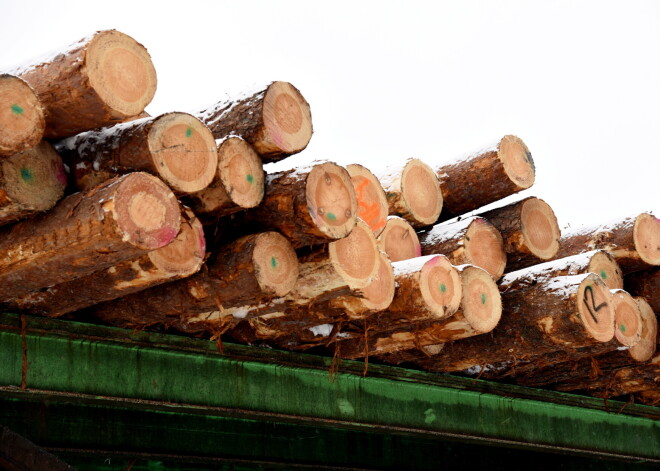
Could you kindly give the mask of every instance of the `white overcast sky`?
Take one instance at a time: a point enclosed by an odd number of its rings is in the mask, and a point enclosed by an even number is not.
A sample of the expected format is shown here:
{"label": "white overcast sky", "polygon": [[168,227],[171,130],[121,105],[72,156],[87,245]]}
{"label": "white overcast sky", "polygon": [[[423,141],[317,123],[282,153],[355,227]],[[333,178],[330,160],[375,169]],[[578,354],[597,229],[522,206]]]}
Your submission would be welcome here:
{"label": "white overcast sky", "polygon": [[619,215],[644,211],[660,212],[660,157],[657,143],[660,132],[660,1],[437,1],[433,2],[283,1],[65,1],[0,0],[0,70],[78,40],[96,30],[114,28],[130,35],[147,47],[158,71],[158,89],[149,113],[196,109],[262,82],[285,79],[299,88],[311,105],[315,132],[308,149],[295,158],[295,163],[325,157],[341,164],[395,161],[410,157],[440,163],[494,141],[505,134],[516,134],[528,144],[537,166],[536,185],[519,196],[538,196],[553,206],[561,225],[604,222]]}

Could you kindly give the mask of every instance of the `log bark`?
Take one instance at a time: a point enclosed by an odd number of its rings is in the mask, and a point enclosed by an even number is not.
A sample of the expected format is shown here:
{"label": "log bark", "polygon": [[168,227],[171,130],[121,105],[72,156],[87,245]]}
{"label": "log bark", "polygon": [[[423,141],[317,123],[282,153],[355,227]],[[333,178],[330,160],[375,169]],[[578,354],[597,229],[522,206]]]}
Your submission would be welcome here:
{"label": "log bark", "polygon": [[560,276],[581,275],[589,273],[595,273],[601,277],[610,290],[623,288],[623,277],[620,268],[611,254],[603,250],[595,250],[539,264],[520,270],[507,273],[502,280],[502,284],[508,284],[516,280],[531,284],[541,281],[546,281],[552,278]]}
{"label": "log bark", "polygon": [[600,277],[590,272],[584,275],[561,276],[533,283],[523,280],[500,284],[504,314],[499,324],[490,334],[463,340],[445,347],[440,355],[430,358],[404,354],[387,358],[389,362],[411,361],[423,368],[434,371],[454,372],[468,370],[475,374],[488,369],[507,368],[514,363],[525,362],[536,356],[561,351],[568,352],[610,341],[614,336],[614,312],[609,291]]}
{"label": "log bark", "polygon": [[139,257],[121,262],[108,268],[74,280],[58,284],[13,300],[5,304],[9,308],[29,313],[52,317],[56,317],[103,302],[115,299],[193,274],[199,270],[204,260],[205,252],[205,241],[202,225],[191,211],[187,209],[182,212],[181,230],[175,239],[167,245]]}
{"label": "log bark", "polygon": [[0,74],[0,102],[3,106],[0,110],[0,157],[13,155],[31,148],[39,144],[43,136],[45,128],[44,110],[34,91],[26,82],[19,78],[8,74]]}
{"label": "log bark", "polygon": [[385,191],[389,207],[389,213],[400,216],[408,221],[413,226],[417,228],[429,226],[436,222],[443,206],[443,201],[437,177],[432,168],[419,159],[408,159],[403,164],[390,167],[382,171],[375,172]]}
{"label": "log bark", "polygon": [[[212,332],[224,329],[231,315],[225,313],[233,307],[265,302],[270,299],[286,295],[293,287],[298,276],[298,261],[291,245],[283,236],[273,231],[243,237],[219,249],[207,262],[207,266],[193,276],[162,285],[90,308],[92,315],[110,324],[123,327],[144,329],[155,326],[173,327],[188,333]],[[234,314],[238,319],[248,314],[235,310]]]}
{"label": "log bark", "polygon": [[644,297],[655,312],[660,313],[660,268],[656,268],[650,270],[633,273],[625,276],[624,281],[624,287],[627,291],[636,296],[640,296]]}
{"label": "log bark", "polygon": [[361,334],[354,334],[347,338],[341,340],[338,346],[340,350],[342,358],[357,358],[365,356],[380,356],[399,351],[427,347],[438,350],[435,346],[439,344],[475,336],[489,332],[499,323],[502,312],[502,306],[498,289],[494,282],[484,270],[470,265],[455,267],[461,274],[461,295],[460,308],[452,315],[430,321],[415,323],[393,330],[371,333],[369,327]]}
{"label": "log bark", "polygon": [[438,176],[444,203],[439,221],[444,221],[477,209],[533,186],[535,175],[535,169],[530,151],[520,138],[508,134],[496,143],[476,152],[471,153],[464,157],[434,167]]}
{"label": "log bark", "polygon": [[0,160],[0,226],[39,214],[52,208],[63,195],[67,184],[67,176],[61,158],[47,141],[43,141],[35,147],[13,155]]}
{"label": "log bark", "polygon": [[211,221],[258,205],[263,200],[265,176],[261,160],[253,147],[241,138],[236,136],[231,136],[225,139],[217,141],[218,164],[212,181],[205,189],[189,194],[185,199],[196,213],[206,221]]}
{"label": "log bark", "polygon": [[33,291],[87,275],[94,271],[106,268],[123,260],[129,259],[166,245],[174,239],[180,228],[180,208],[172,192],[158,179],[148,174],[134,173],[111,180],[87,193],[78,193],[67,197],[48,213],[14,225],[0,232],[0,299],[5,300],[25,295]]}
{"label": "log bark", "polygon": [[378,237],[385,227],[388,218],[389,208],[385,192],[378,178],[367,168],[359,164],[352,164],[345,167],[349,173],[355,191],[358,204],[358,217],[370,226],[376,237]]}
{"label": "log bark", "polygon": [[454,265],[469,264],[476,265],[486,270],[496,280],[501,277],[507,264],[507,260],[502,237],[498,230],[488,220],[478,217],[471,217],[452,223],[435,225],[428,231],[419,235],[423,255],[440,254],[446,255]]}
{"label": "log bark", "polygon": [[422,255],[420,242],[416,230],[405,220],[397,216],[389,216],[383,230],[377,239],[380,249],[386,253],[392,262],[396,262],[410,259],[418,257]]}
{"label": "log bark", "polygon": [[111,125],[124,119],[141,113],[154,96],[156,88],[156,73],[149,55],[144,47],[129,36],[114,30],[98,32],[31,64],[20,68],[13,72],[27,82],[34,90],[45,109],[46,126],[45,137],[51,139],[65,138],[88,130]]}
{"label": "log bark", "polygon": [[517,202],[479,214],[482,217],[486,219],[498,229],[503,237],[507,260],[506,271],[514,271],[550,260],[555,256],[559,248],[559,241],[561,233],[556,217],[551,207],[544,201],[535,197],[530,197]]}
{"label": "log bark", "polygon": [[262,202],[258,207],[245,211],[245,220],[256,229],[265,230],[277,230],[287,237],[296,248],[327,243],[347,236],[356,224],[357,214],[357,202],[349,174],[344,168],[330,162],[313,164],[309,167],[268,174],[266,178],[265,194]]}
{"label": "log bark", "polygon": [[603,249],[609,251],[615,258],[621,267],[624,275],[636,271],[649,269],[660,264],[660,220],[648,213],[643,213],[636,216],[616,220],[601,225],[584,227],[564,232],[560,240],[560,248],[555,258],[560,258],[595,249]]}
{"label": "log bark", "polygon": [[216,139],[221,139],[231,135],[238,135],[252,145],[265,162],[275,162],[304,150],[312,137],[311,108],[297,88],[287,82],[273,82],[267,86],[256,91],[246,93],[242,96],[220,102],[196,114],[211,130]]}
{"label": "log bark", "polygon": [[138,170],[149,172],[157,176],[167,183],[176,194],[185,194],[201,190],[211,183],[217,167],[217,149],[212,134],[199,120],[185,113],[167,113],[157,117],[140,119],[97,130],[85,132],[56,143],[56,148],[70,168],[75,186],[84,191],[116,175]]}

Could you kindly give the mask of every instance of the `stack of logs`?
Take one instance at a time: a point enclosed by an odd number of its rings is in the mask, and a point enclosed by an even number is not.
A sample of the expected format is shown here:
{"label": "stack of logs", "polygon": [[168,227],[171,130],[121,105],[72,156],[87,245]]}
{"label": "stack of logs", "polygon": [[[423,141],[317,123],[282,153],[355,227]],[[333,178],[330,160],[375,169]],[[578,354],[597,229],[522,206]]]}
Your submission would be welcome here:
{"label": "stack of logs", "polygon": [[485,212],[479,208],[531,187],[536,175],[530,151],[520,138],[508,134],[489,147],[443,164],[411,158],[381,171],[356,164],[343,167],[331,162],[312,162],[306,167],[266,173],[263,166],[304,150],[312,136],[311,109],[299,91],[287,82],[276,82],[194,113],[172,112],[153,117],[143,111],[156,92],[156,72],[145,48],[128,36],[114,30],[98,32],[42,60],[0,76],[0,225],[0,302],[5,309],[32,314],[97,321],[134,329],[169,329],[188,334],[298,350],[314,348],[344,358],[370,358],[437,371],[511,379],[522,384],[586,392],[605,397],[635,394],[640,401],[655,404],[660,400],[656,313],[660,312],[660,221],[648,213],[561,235],[553,209],[541,199],[532,196]]}

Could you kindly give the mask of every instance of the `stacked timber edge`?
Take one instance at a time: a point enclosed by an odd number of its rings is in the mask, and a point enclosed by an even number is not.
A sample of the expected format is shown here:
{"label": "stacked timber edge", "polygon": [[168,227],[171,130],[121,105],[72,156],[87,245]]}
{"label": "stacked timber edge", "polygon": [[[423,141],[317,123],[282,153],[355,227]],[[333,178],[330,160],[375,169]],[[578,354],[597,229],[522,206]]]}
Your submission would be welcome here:
{"label": "stacked timber edge", "polygon": [[149,117],[135,120],[99,130],[89,131],[61,141],[55,147],[71,170],[75,186],[82,191],[87,190],[118,174],[134,171],[145,171],[160,177],[176,194],[185,194],[202,190],[210,184],[216,172],[218,158],[216,144],[210,131],[197,119],[190,114],[174,112],[164,114],[154,118]]}
{"label": "stacked timber edge", "polygon": [[29,85],[20,78],[7,74],[0,74],[0,103],[2,107],[0,111],[0,157],[7,156],[20,152],[35,146],[39,143],[43,136],[45,128],[45,121],[43,108],[35,93]]}
{"label": "stacked timber edge", "polygon": [[42,215],[18,223],[3,230],[0,234],[0,295],[0,300],[11,300],[36,290],[81,277],[169,244],[179,232],[181,220],[179,204],[170,189],[155,177],[142,173],[133,173],[110,180],[86,193],[76,193],[64,199],[52,210]]}
{"label": "stacked timber edge", "polygon": [[84,131],[114,124],[141,113],[154,96],[156,88],[156,73],[149,54],[144,47],[129,36],[114,30],[98,32],[56,52],[52,56],[19,68],[11,72],[24,80],[32,87],[44,108],[46,122],[45,137],[51,139],[64,138]]}
{"label": "stacked timber edge", "polygon": [[512,135],[507,135],[495,143],[461,158],[434,166],[439,180],[443,199],[443,209],[438,221],[444,221],[477,209],[531,187],[535,179],[535,167],[530,151],[521,139]]}
{"label": "stacked timber edge", "polygon": [[310,107],[298,89],[288,82],[276,81],[254,92],[249,92],[241,96],[217,103],[205,110],[195,113],[209,128],[217,140],[232,135],[238,135],[252,145],[265,162],[275,162],[304,150],[311,138],[313,132]]}
{"label": "stacked timber edge", "polygon": [[0,226],[39,214],[52,208],[63,195],[67,184],[67,178],[64,166],[60,157],[47,141],[42,141],[34,147],[5,158],[0,158]]}

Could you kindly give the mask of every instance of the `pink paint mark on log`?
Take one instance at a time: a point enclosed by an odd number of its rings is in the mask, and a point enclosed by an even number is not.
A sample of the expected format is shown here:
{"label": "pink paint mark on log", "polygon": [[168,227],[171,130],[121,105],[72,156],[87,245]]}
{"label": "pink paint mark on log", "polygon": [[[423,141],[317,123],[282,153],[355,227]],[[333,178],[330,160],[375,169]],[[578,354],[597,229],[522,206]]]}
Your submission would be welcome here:
{"label": "pink paint mark on log", "polygon": [[282,134],[273,130],[271,130],[271,137],[277,146],[283,149],[285,146],[284,138],[283,138]]}
{"label": "pink paint mark on log", "polygon": [[415,253],[417,257],[421,256],[422,252],[421,249],[421,245],[417,245],[415,248]]}
{"label": "pink paint mark on log", "polygon": [[198,234],[198,239],[200,251],[203,253],[205,253],[206,247],[205,239],[203,231],[200,230]]}
{"label": "pink paint mark on log", "polygon": [[52,163],[53,171],[58,182],[65,186],[66,186],[68,181],[66,172],[64,166],[62,162],[58,160]]}
{"label": "pink paint mark on log", "polygon": [[165,227],[158,230],[154,232],[154,238],[159,246],[155,248],[162,247],[172,242],[177,236],[178,232],[175,228],[171,227]]}

